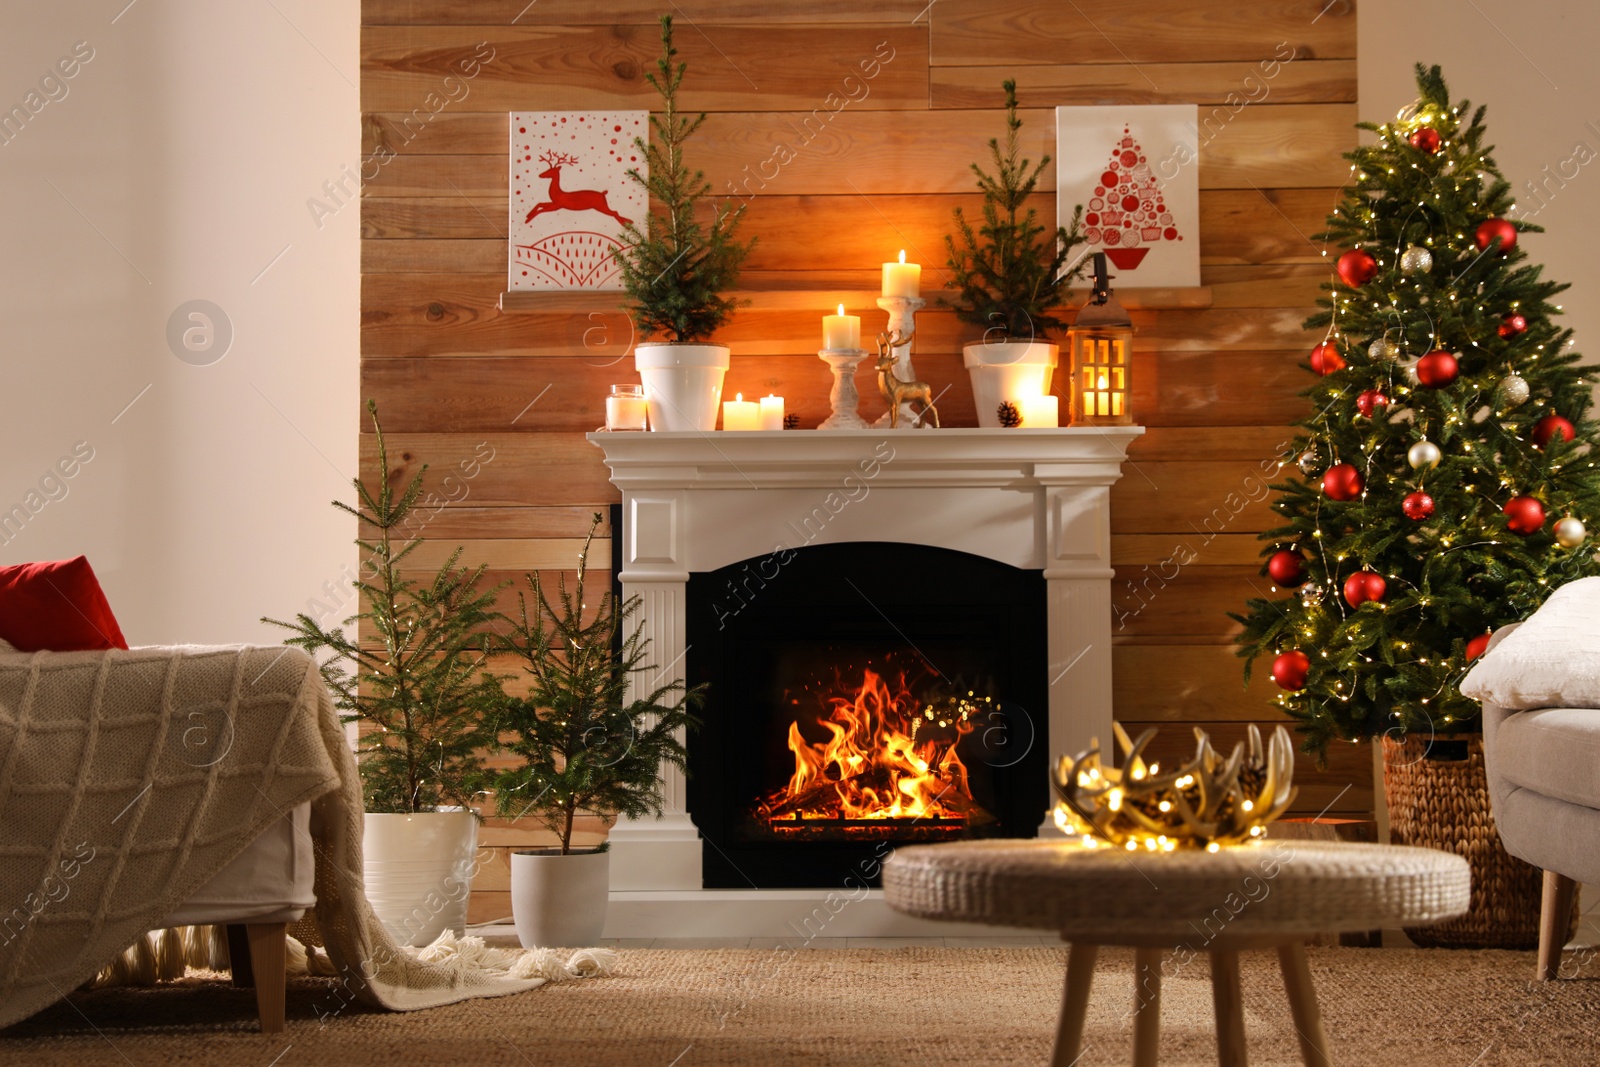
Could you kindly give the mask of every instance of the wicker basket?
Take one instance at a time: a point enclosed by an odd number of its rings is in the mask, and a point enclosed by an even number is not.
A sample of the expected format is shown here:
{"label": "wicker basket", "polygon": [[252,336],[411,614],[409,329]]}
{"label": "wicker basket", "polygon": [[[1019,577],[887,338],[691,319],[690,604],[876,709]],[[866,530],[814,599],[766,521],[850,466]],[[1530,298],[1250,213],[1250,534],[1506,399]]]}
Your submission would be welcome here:
{"label": "wicker basket", "polygon": [[[1405,929],[1411,940],[1424,947],[1531,949],[1538,945],[1542,882],[1541,871],[1505,851],[1490,811],[1481,735],[1462,735],[1452,738],[1408,738],[1403,742],[1383,738],[1384,786],[1393,843],[1428,847],[1460,855],[1468,861],[1472,875],[1471,908],[1465,915],[1438,925]],[[1578,913],[1575,900],[1567,938],[1576,931]]]}

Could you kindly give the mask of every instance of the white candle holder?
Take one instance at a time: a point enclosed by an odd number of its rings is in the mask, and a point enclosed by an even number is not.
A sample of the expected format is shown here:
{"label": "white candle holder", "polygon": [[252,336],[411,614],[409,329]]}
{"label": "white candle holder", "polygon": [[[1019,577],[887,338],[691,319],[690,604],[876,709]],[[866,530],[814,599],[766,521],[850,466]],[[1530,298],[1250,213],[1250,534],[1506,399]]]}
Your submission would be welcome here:
{"label": "white candle holder", "polygon": [[[926,305],[926,301],[919,297],[895,297],[885,296],[877,299],[877,305],[889,314],[887,334],[909,338],[904,343],[895,345],[892,350],[895,356],[894,373],[903,382],[917,381],[911,360],[915,312]],[[909,428],[919,426],[919,415],[906,403],[901,403],[899,425]],[[891,422],[887,412],[873,424],[873,428],[888,428]]]}
{"label": "white candle holder", "polygon": [[817,427],[821,430],[865,429],[869,426],[858,414],[859,395],[854,377],[857,366],[869,354],[865,349],[823,349],[818,352],[819,357],[829,365],[833,375],[833,381],[829,396],[832,414]]}

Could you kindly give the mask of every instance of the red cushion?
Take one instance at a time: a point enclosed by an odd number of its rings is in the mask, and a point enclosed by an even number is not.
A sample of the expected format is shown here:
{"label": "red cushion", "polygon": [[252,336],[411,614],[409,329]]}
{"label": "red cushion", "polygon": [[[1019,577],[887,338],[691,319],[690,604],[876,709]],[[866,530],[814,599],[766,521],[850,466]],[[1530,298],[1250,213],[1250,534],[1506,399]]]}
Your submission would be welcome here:
{"label": "red cushion", "polygon": [[69,560],[0,567],[0,636],[21,651],[63,651],[124,649],[128,647],[104,594],[85,556]]}

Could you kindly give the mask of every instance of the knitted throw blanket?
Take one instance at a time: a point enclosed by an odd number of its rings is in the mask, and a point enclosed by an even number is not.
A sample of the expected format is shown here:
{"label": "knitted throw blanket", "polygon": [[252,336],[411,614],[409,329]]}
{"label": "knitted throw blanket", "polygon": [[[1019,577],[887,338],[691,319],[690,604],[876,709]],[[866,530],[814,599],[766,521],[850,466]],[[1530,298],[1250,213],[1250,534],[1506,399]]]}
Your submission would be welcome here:
{"label": "knitted throw blanket", "polygon": [[549,977],[607,972],[611,954],[591,951],[558,966],[544,953],[417,953],[397,945],[374,915],[363,893],[363,800],[355,763],[331,699],[311,656],[287,647],[188,647],[103,652],[18,654],[0,650],[0,1027],[25,1018],[80,986],[152,929],[285,813],[311,800],[318,924],[327,956],[318,971],[338,976],[341,998],[404,1011],[536,988]]}

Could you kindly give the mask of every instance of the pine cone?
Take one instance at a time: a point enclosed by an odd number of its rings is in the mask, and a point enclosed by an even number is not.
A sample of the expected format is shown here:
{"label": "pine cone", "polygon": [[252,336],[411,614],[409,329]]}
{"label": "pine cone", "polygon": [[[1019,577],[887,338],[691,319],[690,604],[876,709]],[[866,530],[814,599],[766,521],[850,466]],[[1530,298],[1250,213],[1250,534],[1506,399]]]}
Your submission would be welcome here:
{"label": "pine cone", "polygon": [[1001,426],[1007,428],[1016,428],[1022,425],[1022,418],[1019,408],[1014,402],[1004,401],[999,404],[997,411],[998,420]]}
{"label": "pine cone", "polygon": [[800,418],[798,414],[791,413],[785,415],[783,422],[783,427],[787,430],[799,428]]}

